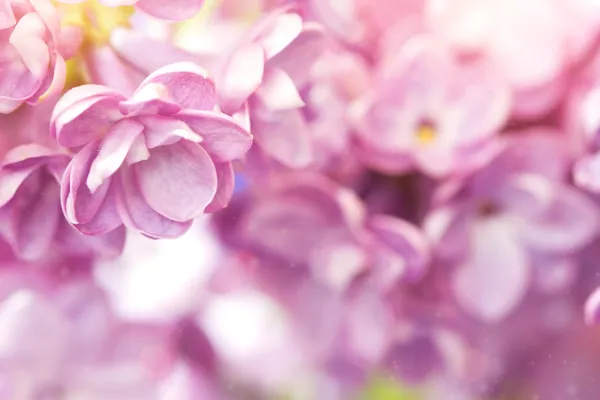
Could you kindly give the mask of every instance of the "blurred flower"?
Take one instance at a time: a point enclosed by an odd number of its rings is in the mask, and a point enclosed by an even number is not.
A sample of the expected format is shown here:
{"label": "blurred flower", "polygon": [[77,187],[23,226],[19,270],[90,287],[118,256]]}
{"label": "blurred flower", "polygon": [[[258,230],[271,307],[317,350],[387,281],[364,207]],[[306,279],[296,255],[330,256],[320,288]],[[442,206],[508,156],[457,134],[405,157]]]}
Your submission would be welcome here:
{"label": "blurred flower", "polygon": [[500,320],[516,308],[526,292],[534,269],[540,268],[540,274],[546,274],[545,269],[565,257],[573,257],[582,247],[591,242],[598,232],[598,212],[593,202],[583,194],[564,184],[568,165],[560,141],[552,138],[553,133],[542,131],[522,133],[508,140],[502,150],[486,168],[476,172],[461,186],[456,186],[447,193],[452,193],[432,211],[425,224],[426,230],[436,243],[438,256],[459,264],[453,278],[455,297],[464,309],[476,317],[492,321]]}
{"label": "blurred flower", "polygon": [[63,3],[70,4],[75,4],[88,2],[92,4],[96,2],[107,7],[114,7],[135,5],[145,12],[155,17],[170,20],[183,20],[191,17],[199,11],[205,0],[171,0],[167,1],[163,0],[57,0]]}
{"label": "blurred flower", "polygon": [[418,37],[405,44],[398,53],[384,64],[371,90],[356,106],[355,114],[359,154],[367,164],[384,172],[404,172],[414,167],[434,177],[440,177],[474,168],[487,158],[490,139],[501,127],[509,114],[509,92],[502,82],[500,75],[495,74],[493,68],[484,63],[462,63],[456,60],[448,48],[430,38]]}
{"label": "blurred flower", "polygon": [[190,228],[193,219],[224,207],[232,196],[234,179],[231,161],[243,155],[251,145],[252,137],[233,120],[222,114],[211,110],[214,106],[216,99],[214,86],[194,64],[183,63],[170,65],[154,72],[140,86],[130,100],[113,90],[98,85],[85,85],[71,90],[58,103],[53,114],[51,130],[60,145],[79,151],[68,166],[63,179],[61,196],[63,209],[68,221],[83,233],[93,235],[109,231],[123,224],[154,238],[180,236]]}
{"label": "blurred flower", "polygon": [[32,144],[13,148],[6,156],[0,172],[0,185],[3,196],[0,200],[0,233],[11,245],[16,254],[26,260],[49,259],[49,249],[69,255],[86,255],[117,256],[122,250],[124,243],[124,229],[118,229],[97,238],[84,238],[67,224],[60,209],[60,181],[62,174],[70,160],[70,156]]}

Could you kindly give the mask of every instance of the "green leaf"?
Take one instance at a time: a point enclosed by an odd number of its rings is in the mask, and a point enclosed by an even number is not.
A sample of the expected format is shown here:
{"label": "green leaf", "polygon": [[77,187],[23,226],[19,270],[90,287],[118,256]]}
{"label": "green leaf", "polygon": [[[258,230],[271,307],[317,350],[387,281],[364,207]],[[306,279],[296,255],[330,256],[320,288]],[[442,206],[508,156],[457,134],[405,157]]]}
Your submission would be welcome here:
{"label": "green leaf", "polygon": [[420,396],[416,390],[407,387],[393,379],[381,376],[374,376],[358,399],[361,400],[420,400]]}

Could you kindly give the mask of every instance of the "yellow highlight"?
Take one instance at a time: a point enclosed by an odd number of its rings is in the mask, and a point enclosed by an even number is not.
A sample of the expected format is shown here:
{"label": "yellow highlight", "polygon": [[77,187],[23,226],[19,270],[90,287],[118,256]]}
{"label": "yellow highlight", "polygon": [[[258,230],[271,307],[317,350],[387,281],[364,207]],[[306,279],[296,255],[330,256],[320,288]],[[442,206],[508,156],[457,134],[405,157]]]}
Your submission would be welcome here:
{"label": "yellow highlight", "polygon": [[61,13],[61,25],[66,26],[77,26],[81,28],[84,34],[84,45],[89,45],[100,46],[107,43],[113,30],[118,27],[130,27],[129,21],[135,10],[133,6],[128,6],[110,7],[103,5],[97,0],[88,0],[84,2],[75,4],[56,3],[57,8]]}
{"label": "yellow highlight", "polygon": [[422,123],[417,129],[415,133],[416,138],[418,143],[422,145],[426,145],[431,143],[435,140],[437,136],[437,132],[432,124],[426,123]]}

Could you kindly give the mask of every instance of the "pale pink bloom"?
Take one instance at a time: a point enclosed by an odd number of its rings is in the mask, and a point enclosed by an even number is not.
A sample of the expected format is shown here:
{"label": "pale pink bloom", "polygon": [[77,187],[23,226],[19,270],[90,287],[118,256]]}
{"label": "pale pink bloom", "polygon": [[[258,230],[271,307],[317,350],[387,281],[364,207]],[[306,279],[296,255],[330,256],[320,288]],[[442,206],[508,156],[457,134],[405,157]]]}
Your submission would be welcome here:
{"label": "pale pink bloom", "polygon": [[589,50],[598,32],[598,6],[587,0],[533,0],[525,2],[518,0],[432,0],[427,2],[426,18],[428,27],[448,41],[460,52],[485,54],[504,72],[516,94],[514,110],[521,117],[536,117],[551,109],[565,92],[569,72]]}
{"label": "pale pink bloom", "polygon": [[[102,4],[106,6],[112,7],[132,5],[136,5],[139,9],[152,16],[167,20],[184,20],[192,17],[200,10],[205,0],[97,0]],[[72,4],[80,3],[89,0],[57,0],[63,3]]]}
{"label": "pale pink bloom", "polygon": [[65,169],[70,160],[70,156],[35,144],[14,147],[6,156],[0,170],[0,233],[8,242],[17,256],[25,260],[50,259],[65,255],[88,256],[94,255],[115,256],[121,252],[124,244],[124,229],[118,229],[96,238],[84,237],[66,223],[60,208],[60,180]]}
{"label": "pale pink bloom", "polygon": [[438,177],[471,169],[482,163],[489,156],[491,141],[507,120],[510,104],[510,92],[495,68],[484,61],[462,62],[456,58],[448,47],[429,36],[417,36],[402,46],[400,50],[383,63],[370,90],[355,104],[352,114],[357,130],[357,148],[359,156],[369,165],[383,172],[403,172],[414,169],[420,170],[431,176]]}
{"label": "pale pink bloom", "polygon": [[155,238],[180,236],[190,228],[193,220],[207,212],[214,212],[226,206],[233,192],[234,181],[231,161],[244,155],[252,143],[252,136],[227,115],[214,111],[216,96],[214,85],[200,68],[190,63],[178,63],[159,69],[145,79],[130,100],[118,92],[99,85],[84,85],[68,91],[57,104],[52,119],[51,132],[61,146],[79,151],[68,166],[63,177],[61,195],[63,211],[68,221],[85,234],[94,235],[109,231],[123,224]]}
{"label": "pale pink bloom", "polygon": [[298,91],[310,80],[310,68],[321,52],[325,42],[322,30],[318,24],[303,21],[302,17],[287,7],[271,13],[257,23],[225,63],[218,80],[219,103],[225,113],[232,114],[243,112],[246,105],[249,109],[250,124],[259,148],[270,157],[287,166],[297,168],[305,167],[313,161],[313,146],[309,132],[301,113],[304,103]]}
{"label": "pale pink bloom", "polygon": [[29,0],[25,1],[9,0],[1,0],[0,5],[0,113],[9,113],[15,110],[24,103],[34,104],[39,101],[42,96],[48,96],[61,91],[64,84],[66,67],[64,60],[58,50],[60,34],[59,15],[50,0]]}

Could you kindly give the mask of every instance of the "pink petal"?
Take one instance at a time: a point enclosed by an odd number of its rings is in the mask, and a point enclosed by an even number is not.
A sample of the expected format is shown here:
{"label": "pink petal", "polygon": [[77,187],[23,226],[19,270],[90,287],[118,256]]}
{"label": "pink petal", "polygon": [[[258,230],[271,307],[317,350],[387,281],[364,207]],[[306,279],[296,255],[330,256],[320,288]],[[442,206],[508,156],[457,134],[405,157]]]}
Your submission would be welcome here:
{"label": "pink petal", "polygon": [[2,0],[4,1],[0,1],[0,30],[6,29],[11,27],[16,24],[16,20],[11,6],[10,1]]}
{"label": "pink petal", "polygon": [[225,162],[240,158],[247,152],[252,144],[252,136],[232,118],[223,114],[204,111],[194,111],[190,110],[177,115],[177,117],[187,124],[194,132],[201,136],[202,140],[202,146],[211,156],[217,162]]}
{"label": "pink petal", "polygon": [[269,18],[262,31],[257,42],[263,47],[267,59],[270,59],[284,50],[288,46],[301,34],[303,26],[302,18],[298,14],[292,13],[282,13]]}
{"label": "pink petal", "polygon": [[169,99],[166,87],[160,84],[145,84],[138,89],[130,100],[119,102],[119,108],[120,112],[127,116],[131,117],[136,116],[151,115],[172,116],[180,111],[183,108]]}
{"label": "pink petal", "polygon": [[192,17],[200,10],[205,0],[141,0],[136,4],[140,9],[148,14],[158,18],[169,20],[184,20]]}
{"label": "pink petal", "polygon": [[540,252],[561,253],[573,254],[578,250],[590,243],[597,237],[597,233],[600,226],[600,217],[595,203],[583,194],[573,189],[559,185],[554,188],[554,199],[550,206],[542,210],[527,220],[522,221],[520,234],[528,245]]}
{"label": "pink petal", "polygon": [[261,113],[260,118],[254,118],[252,121],[252,128],[256,141],[260,146],[263,151],[276,160],[285,165],[294,168],[302,168],[306,167],[313,162],[314,153],[312,140],[301,111],[296,109],[277,112]]}
{"label": "pink petal", "polygon": [[47,43],[43,40],[46,32],[46,27],[42,19],[36,13],[28,13],[19,20],[10,36],[9,43],[12,44],[19,54],[23,62],[29,71],[39,80],[43,79],[48,71],[50,60],[50,52]]}
{"label": "pink petal", "polygon": [[123,61],[111,46],[106,45],[102,46],[92,46],[84,52],[83,56],[86,68],[86,72],[92,82],[109,87],[125,95],[129,96],[133,94],[145,75]]}
{"label": "pink petal", "polygon": [[428,266],[430,259],[429,246],[422,232],[416,227],[398,218],[385,215],[375,215],[370,218],[367,225],[369,230],[374,233],[375,237],[384,247],[393,252],[393,256],[402,259],[405,269],[402,277],[413,281],[423,276]]}
{"label": "pink petal", "polygon": [[150,151],[151,156],[148,160],[136,164],[132,166],[139,185],[140,192],[150,207],[160,214],[175,221],[184,222],[201,216],[208,205],[213,199],[217,191],[217,176],[214,163],[208,154],[200,145],[185,141],[181,141],[172,145],[158,147]]}
{"label": "pink petal", "polygon": [[140,85],[136,92],[144,90],[145,85],[154,84],[158,84],[164,86],[168,95],[168,99],[185,109],[208,110],[212,109],[216,104],[217,98],[214,83],[208,77],[207,72],[192,62],[179,62],[162,67],[150,74]]}
{"label": "pink petal", "polygon": [[117,204],[117,196],[118,184],[115,183],[113,178],[110,178],[106,183],[108,188],[107,193],[94,216],[87,222],[75,225],[76,229],[85,235],[90,235],[95,236],[108,234],[122,225],[123,223],[118,211]]}
{"label": "pink petal", "polygon": [[15,239],[15,246],[19,254],[23,259],[32,260],[38,259],[47,254],[55,238],[59,222],[61,219],[59,186],[57,182],[49,177],[45,177],[50,179],[45,180],[43,184],[39,189],[39,193],[35,195],[22,211]]}
{"label": "pink petal", "polygon": [[239,110],[244,102],[257,90],[263,79],[265,64],[265,57],[264,50],[258,44],[250,44],[239,49],[233,54],[226,64],[218,82],[219,94],[219,104],[225,113],[232,114]]}
{"label": "pink petal", "polygon": [[145,201],[141,195],[135,179],[131,176],[132,172],[130,168],[122,168],[120,175],[120,187],[117,205],[118,205],[119,214],[126,226],[139,231],[148,236],[155,238],[174,238],[182,235],[189,230],[193,221],[181,222],[177,222],[164,217],[152,209]]}
{"label": "pink petal", "polygon": [[107,195],[110,184],[109,180],[104,181],[92,194],[85,184],[92,164],[99,150],[99,142],[92,142],[83,148],[72,160],[65,172],[62,185],[63,189],[61,195],[66,219],[72,224],[82,224],[90,221],[95,217],[103,203]]}
{"label": "pink petal", "polygon": [[159,146],[172,144],[182,139],[193,141],[198,143],[202,141],[202,137],[196,133],[192,131],[190,127],[184,122],[178,119],[169,118],[158,116],[141,116],[137,118],[145,127],[144,133],[145,139],[145,143],[148,149],[152,149]]}
{"label": "pink petal", "polygon": [[279,68],[285,71],[292,79],[297,87],[301,88],[308,83],[312,73],[312,67],[315,62],[323,53],[328,42],[324,30],[319,25],[312,23],[306,23],[303,30],[297,38],[286,48],[281,52],[268,61],[269,68]]}
{"label": "pink petal", "polygon": [[594,325],[600,323],[600,289],[596,289],[588,298],[585,304],[585,320],[588,325]]}
{"label": "pink petal", "polygon": [[108,178],[114,174],[123,163],[134,141],[144,130],[144,126],[140,123],[133,119],[129,118],[120,121],[113,125],[106,135],[101,141],[99,151],[92,163],[87,177],[86,184],[91,193],[94,193],[97,188]]}
{"label": "pink petal", "polygon": [[482,320],[489,322],[496,322],[502,320],[515,309],[526,293],[529,284],[530,270],[526,254],[517,241],[518,237],[510,221],[501,217],[487,218],[476,222],[472,234],[472,246],[469,258],[465,262],[455,273],[452,283],[456,299],[466,312]]}
{"label": "pink petal", "polygon": [[26,144],[14,148],[5,154],[1,167],[13,170],[32,167],[41,165],[45,161],[52,156],[57,156],[61,154],[55,150],[36,144]]}
{"label": "pink petal", "polygon": [[295,85],[291,78],[282,70],[273,68],[267,70],[262,83],[256,92],[256,96],[267,109],[274,111],[278,111],[303,107],[305,104],[301,98]]}
{"label": "pink petal", "polygon": [[97,86],[85,85],[71,90],[58,102],[52,116],[50,130],[61,146],[71,148],[83,146],[100,137],[111,128],[111,124],[123,117],[117,107],[122,98],[119,94]]}
{"label": "pink petal", "polygon": [[576,184],[582,188],[596,193],[600,193],[600,154],[595,154],[593,155],[585,156],[576,163],[574,170],[574,179]]}
{"label": "pink petal", "polygon": [[215,167],[217,174],[217,191],[211,203],[205,208],[205,213],[212,213],[220,210],[226,207],[229,203],[233,194],[235,183],[234,170],[232,165],[229,161],[224,163],[216,163]]}
{"label": "pink petal", "polygon": [[37,169],[37,166],[31,166],[28,168],[24,168],[16,171],[0,170],[0,207],[3,207],[13,199],[18,190],[26,179]]}

